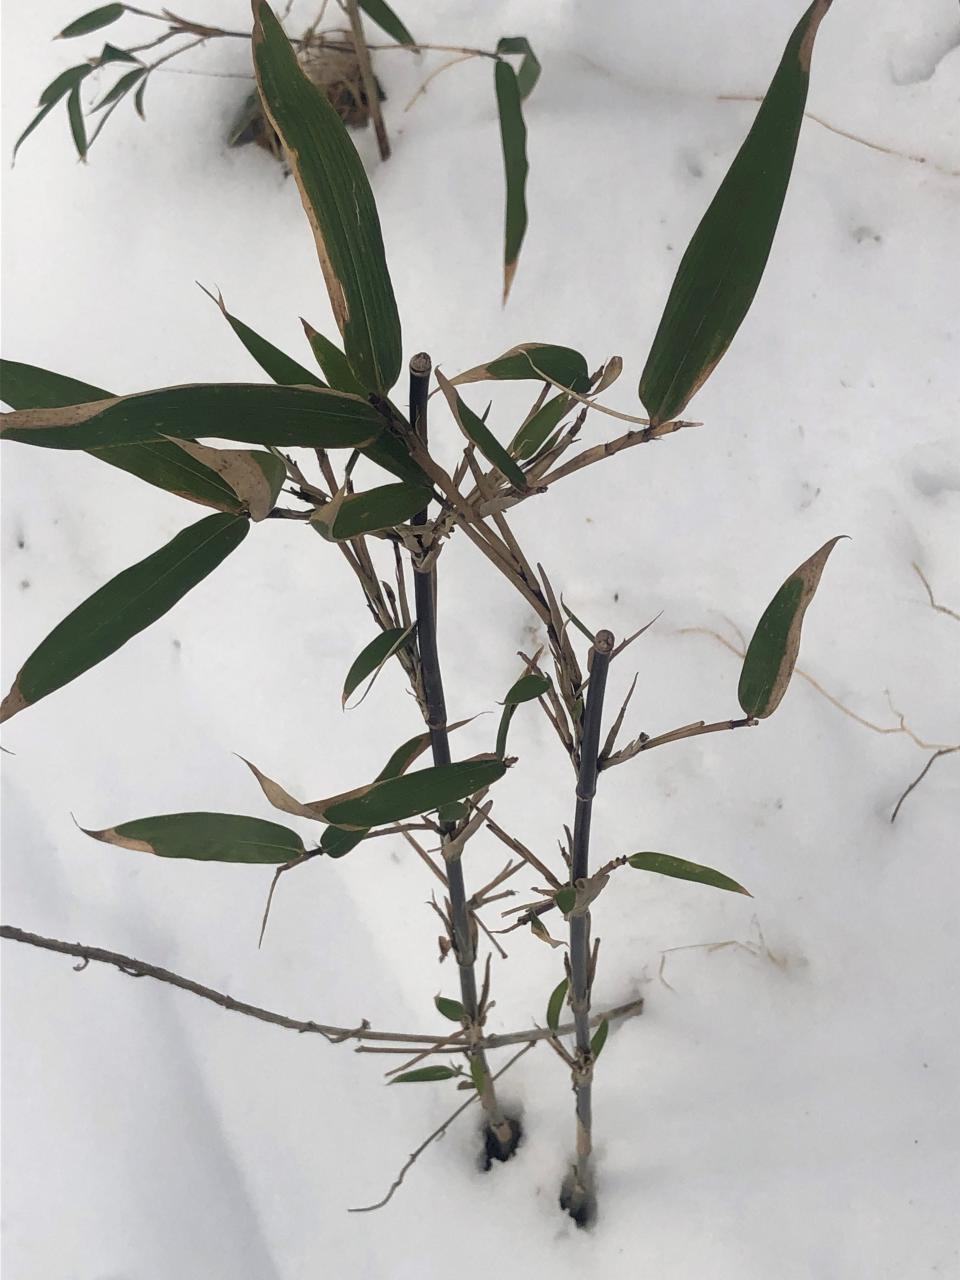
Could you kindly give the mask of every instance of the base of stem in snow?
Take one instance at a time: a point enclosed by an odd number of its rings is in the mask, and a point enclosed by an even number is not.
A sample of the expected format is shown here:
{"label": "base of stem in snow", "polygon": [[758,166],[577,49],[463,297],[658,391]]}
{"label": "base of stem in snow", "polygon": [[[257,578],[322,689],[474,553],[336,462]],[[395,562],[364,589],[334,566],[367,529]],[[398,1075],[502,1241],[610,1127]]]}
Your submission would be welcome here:
{"label": "base of stem in snow", "polygon": [[484,1146],[481,1156],[481,1167],[483,1171],[489,1171],[495,1162],[505,1163],[515,1154],[523,1138],[523,1128],[519,1119],[507,1117],[502,1124],[496,1128],[488,1124],[484,1126],[482,1133]]}
{"label": "base of stem in snow", "polygon": [[575,1166],[563,1181],[559,1201],[561,1208],[565,1210],[574,1221],[579,1228],[590,1227],[597,1219],[597,1199],[592,1174],[584,1180]]}

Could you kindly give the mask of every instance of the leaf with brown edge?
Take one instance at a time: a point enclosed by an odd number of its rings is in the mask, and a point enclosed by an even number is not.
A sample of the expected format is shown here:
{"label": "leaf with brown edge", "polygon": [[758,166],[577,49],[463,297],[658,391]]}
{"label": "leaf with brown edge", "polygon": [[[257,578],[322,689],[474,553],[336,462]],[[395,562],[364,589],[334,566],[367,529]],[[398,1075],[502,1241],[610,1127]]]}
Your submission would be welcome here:
{"label": "leaf with brown edge", "polygon": [[335,542],[347,540],[366,534],[393,528],[404,523],[427,506],[431,499],[432,491],[428,486],[397,483],[349,494],[341,491],[331,501],[315,511],[310,520],[311,525],[327,540]]}
{"label": "leaf with brown edge", "polygon": [[677,417],[719,363],[749,310],[764,272],[788,187],[807,97],[814,38],[832,0],[814,0],[791,35],[779,66],[748,135],[693,236],[681,262],[640,381],[639,394],[654,427]]}
{"label": "leaf with brown edge", "polygon": [[182,452],[221,477],[238,499],[242,509],[248,512],[254,523],[265,519],[274,506],[286,478],[286,469],[283,462],[273,454],[261,451],[216,450],[192,441],[170,442]]}
{"label": "leaf with brown edge", "polygon": [[506,304],[516,272],[520,252],[527,229],[526,184],[529,168],[526,149],[527,132],[522,109],[522,96],[517,75],[508,62],[498,58],[495,64],[495,86],[504,163],[505,185],[504,278],[502,301]]}
{"label": "leaf with brown edge", "polygon": [[178,386],[68,406],[24,410],[0,415],[0,433],[8,439],[43,447],[90,450],[110,445],[137,443],[171,437],[179,440],[206,437],[285,447],[358,448],[372,443],[383,430],[383,417],[364,399],[323,388],[242,383],[213,383]]}
{"label": "leaf with brown edge", "polygon": [[834,547],[845,535],[841,535],[830,540],[791,574],[778,591],[760,619],[746,652],[739,682],[738,696],[741,707],[747,715],[763,720],[774,712],[785,694],[798,658],[804,615],[818,587],[826,562]]}
{"label": "leaf with brown edge", "polygon": [[564,346],[540,343],[524,343],[513,347],[494,359],[472,368],[449,380],[451,387],[487,380],[550,380],[581,394],[587,390],[590,382],[586,360],[578,351]]}
{"label": "leaf with brown edge", "polygon": [[527,482],[523,472],[481,419],[465,403],[451,384],[440,371],[436,369],[436,378],[455,420],[465,437],[474,444],[488,461],[499,470],[521,492],[527,490]]}
{"label": "leaf with brown edge", "polygon": [[665,854],[653,852],[641,852],[630,856],[627,860],[629,864],[633,868],[709,886],[748,896],[752,896],[747,889],[729,877],[708,867]]}
{"label": "leaf with brown edge", "polygon": [[136,820],[98,831],[81,828],[88,836],[114,846],[164,857],[246,864],[282,864],[305,854],[306,850],[299,835],[286,827],[263,819],[223,813],[192,812],[161,815]]}
{"label": "leaf with brown edge", "polygon": [[25,662],[0,708],[0,723],[80,676],[170,610],[184,595],[213,571],[244,540],[250,525],[245,517],[216,513],[187,528],[158,551],[119,574],[82,603],[47,636]]}
{"label": "leaf with brown edge", "polygon": [[259,334],[243,321],[228,311],[222,293],[215,295],[198,282],[198,287],[215,303],[226,320],[247,351],[268,376],[279,385],[324,387],[322,380]]}
{"label": "leaf with brown edge", "polygon": [[266,0],[253,0],[254,26],[252,40],[255,69],[265,112],[283,143],[313,231],[326,286],[349,364],[366,391],[386,395],[399,377],[402,356],[400,323],[386,262],[379,218],[366,172],[342,122],[323,90],[306,77],[286,34]]}
{"label": "leaf with brown edge", "polygon": [[372,678],[360,702],[367,696],[378,674],[409,638],[415,628],[415,623],[409,629],[397,628],[387,630],[378,635],[364,648],[351,665],[345,680],[341,697],[341,705],[345,708],[351,695],[368,677]]}

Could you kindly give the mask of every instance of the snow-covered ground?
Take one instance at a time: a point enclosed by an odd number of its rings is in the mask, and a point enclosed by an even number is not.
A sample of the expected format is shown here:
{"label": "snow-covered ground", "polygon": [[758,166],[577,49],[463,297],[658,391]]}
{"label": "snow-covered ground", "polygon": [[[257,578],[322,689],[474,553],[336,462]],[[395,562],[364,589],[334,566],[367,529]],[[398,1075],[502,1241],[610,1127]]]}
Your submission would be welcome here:
{"label": "snow-covered ground", "polygon": [[[672,745],[603,776],[595,820],[597,859],[651,848],[710,863],[747,884],[755,900],[622,871],[594,912],[602,946],[595,1003],[646,996],[645,1014],[612,1032],[594,1087],[602,1218],[579,1233],[555,1201],[574,1135],[567,1070],[541,1046],[504,1078],[505,1096],[522,1108],[527,1137],[515,1160],[485,1176],[475,1170],[476,1120],[465,1118],[423,1156],[385,1210],[355,1217],[346,1208],[380,1198],[408,1153],[463,1099],[446,1085],[385,1089],[376,1059],[238,1017],[155,983],[3,943],[3,1260],[11,1280],[251,1280],[647,1276],[668,1280],[897,1280],[960,1275],[956,1205],[960,1191],[957,857],[959,755],[939,760],[890,826],[893,803],[929,757],[906,734],[871,732],[799,680],[762,728]],[[960,169],[960,15],[953,0],[837,0],[819,34],[809,108],[831,124],[933,163],[873,151],[807,121],[775,250],[755,305],[732,349],[690,410],[705,425],[581,473],[519,511],[516,532],[580,615],[621,635],[664,613],[612,672],[612,699],[641,671],[628,725],[638,733],[736,713],[737,660],[714,639],[683,628],[749,629],[786,573],[832,535],[845,532],[807,619],[801,664],[860,717],[895,728],[889,699],[925,743],[958,743],[958,622],[930,608],[914,560],[947,606],[960,607],[958,228]],[[299,795],[322,795],[365,781],[418,723],[396,666],[352,715],[340,713],[338,687],[371,626],[343,562],[308,529],[273,520],[159,623],[97,669],[11,722],[4,741],[3,922],[136,955],[273,1009],[335,1023],[435,1030],[434,992],[457,993],[450,963],[438,969],[430,876],[403,845],[379,841],[336,864],[318,860],[281,882],[263,950],[255,945],[270,870],[155,860],[96,844],[77,831],[155,813],[206,808],[275,817],[233,752],[249,757]],[[476,61],[445,73],[407,115],[401,109],[428,68],[395,51],[378,58],[395,155],[384,167],[363,135],[409,353],[426,348],[449,373],[525,340],[567,342],[598,361],[621,352],[627,370],[607,400],[627,413],[680,254],[749,125],[755,105],[716,98],[764,91],[802,0],[417,3],[399,10],[420,39],[492,47],[500,34],[527,33],[545,66],[529,105],[531,226],[508,309],[499,309],[502,183],[490,64]],[[232,310],[306,362],[298,315],[335,332],[295,185],[259,150],[227,151],[223,134],[247,87],[239,80],[170,74],[150,83],[147,125],[119,110],[84,168],[76,164],[62,115],[48,119],[4,178],[4,353],[116,390],[260,376],[194,280],[221,287]],[[8,446],[3,454],[4,690],[27,653],[78,601],[202,513],[86,456]],[[534,619],[458,538],[441,558],[441,642],[452,715],[489,710],[513,680]],[[573,807],[571,775],[545,722],[526,707],[514,723],[520,764],[496,790],[498,815],[548,858]],[[47,39],[81,4],[4,5],[3,155],[72,51]],[[514,933],[508,961],[495,963],[496,1030],[540,1020],[562,964],[549,947]],[[197,0],[188,16],[234,25],[248,21],[241,0]],[[502,847],[478,840],[466,863],[474,887],[503,865]],[[221,42],[189,65],[242,70],[244,47]],[[463,753],[489,745],[489,717],[458,735]],[[508,437],[517,400],[498,397],[490,423]],[[458,444],[438,409],[433,436]],[[614,434],[595,414],[585,438]]]}

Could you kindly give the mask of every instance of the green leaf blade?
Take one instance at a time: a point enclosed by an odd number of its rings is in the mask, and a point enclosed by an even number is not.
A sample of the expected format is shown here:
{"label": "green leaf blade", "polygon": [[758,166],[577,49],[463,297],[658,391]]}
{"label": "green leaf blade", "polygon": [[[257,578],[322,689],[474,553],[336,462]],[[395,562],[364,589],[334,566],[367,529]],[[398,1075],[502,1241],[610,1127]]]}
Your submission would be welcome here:
{"label": "green leaf blade", "polygon": [[501,758],[505,757],[509,727],[517,707],[526,702],[543,696],[550,687],[550,679],[544,675],[534,672],[529,672],[517,680],[506,696],[498,732],[496,747],[496,755]]}
{"label": "green leaf blade", "polygon": [[284,144],[314,235],[326,285],[349,363],[366,390],[385,396],[399,376],[402,352],[400,323],[386,262],[379,219],[372,192],[359,157],[342,122],[322,91],[306,77],[278,20],[265,0],[253,0],[254,25],[253,48],[255,67],[264,110]]}
{"label": "green leaf blade", "polygon": [[306,851],[300,836],[282,825],[257,818],[221,813],[195,812],[161,815],[132,821],[99,831],[85,830],[85,834],[109,844],[162,857],[244,864],[281,864],[304,855]]}
{"label": "green leaf blade", "polygon": [[330,541],[343,541],[366,534],[394,528],[408,520],[427,506],[432,496],[432,489],[419,485],[396,483],[338,497],[312,514],[310,524]]}
{"label": "green leaf blade", "polygon": [[521,37],[504,37],[498,40],[497,54],[517,53],[522,55],[522,61],[517,76],[517,85],[521,100],[525,100],[532,91],[539,79],[542,68],[527,38]]}
{"label": "green leaf blade", "polygon": [[342,706],[345,707],[350,697],[369,675],[376,676],[389,659],[396,653],[410,634],[409,629],[395,628],[384,631],[367,644],[351,665],[345,679],[341,699]]}
{"label": "green leaf blade", "polygon": [[59,689],[105,659],[172,608],[186,594],[218,566],[245,539],[250,523],[243,517],[217,513],[185,529],[160,550],[116,576],[76,608],[37,647],[24,664],[0,708],[0,723]]}
{"label": "green leaf blade", "polygon": [[463,1004],[458,1001],[438,995],[435,998],[434,1002],[437,1009],[440,1014],[447,1019],[458,1024],[463,1022],[465,1016]]}
{"label": "green leaf blade", "polygon": [[599,1025],[590,1042],[590,1052],[594,1062],[598,1059],[606,1042],[609,1031],[609,1020],[603,1019]]}
{"label": "green leaf blade", "polygon": [[814,0],[794,31],[752,127],[694,235],[682,259],[640,381],[639,395],[654,426],[677,417],[723,357],[753,302],[769,256],[790,178],[806,101],[814,39],[832,0]]}
{"label": "green leaf blade", "polygon": [[200,284],[201,289],[216,305],[244,347],[264,372],[278,385],[324,387],[324,383],[313,373],[259,334],[243,321],[228,311],[221,293],[216,296]]}
{"label": "green leaf blade", "polygon": [[590,382],[586,360],[579,351],[560,345],[529,342],[517,345],[494,359],[465,371],[449,381],[452,386],[488,380],[539,380],[552,381],[580,394],[586,392]]}
{"label": "green leaf blade", "polygon": [[665,854],[653,852],[641,852],[628,857],[628,863],[633,868],[669,877],[676,878],[748,896],[752,896],[747,889],[729,877],[709,867]]}
{"label": "green leaf blade", "polygon": [[419,770],[399,778],[373,783],[348,797],[334,798],[322,806],[323,819],[334,826],[367,830],[418,816],[485,789],[504,776],[507,767],[505,762],[490,756],[481,756],[470,760]]}
{"label": "green leaf blade", "polygon": [[826,543],[784,582],[764,612],[752,637],[745,656],[738,688],[738,696],[741,707],[747,715],[761,719],[767,718],[776,710],[786,692],[797,661],[805,613],[818,587],[827,559],[841,537],[835,537]]}
{"label": "green leaf blade", "polygon": [[460,1073],[448,1067],[438,1065],[420,1068],[392,1077],[391,1084],[402,1083],[438,1082],[456,1078]]}
{"label": "green leaf blade", "polygon": [[397,15],[384,0],[359,0],[359,6],[376,25],[399,44],[414,45],[416,43],[408,30]]}
{"label": "green leaf blade", "polygon": [[507,61],[498,60],[495,65],[495,87],[500,126],[506,188],[505,213],[503,304],[507,301],[516,271],[520,252],[527,229],[526,184],[529,168],[527,156],[527,132],[522,110],[522,97],[517,75]]}
{"label": "green leaf blade", "polygon": [[85,35],[102,28],[115,22],[123,15],[125,8],[124,3],[109,3],[91,11],[72,21],[57,35],[56,39],[73,38]]}
{"label": "green leaf blade", "polygon": [[569,987],[569,980],[565,977],[552,993],[548,1002],[546,1017],[547,1025],[552,1032],[556,1033],[560,1022],[560,1018]]}
{"label": "green leaf blade", "polygon": [[527,489],[526,477],[516,462],[503,447],[479,416],[467,406],[450,382],[437,369],[436,378],[456,422],[467,439],[474,444],[488,461],[500,471],[521,493]]}

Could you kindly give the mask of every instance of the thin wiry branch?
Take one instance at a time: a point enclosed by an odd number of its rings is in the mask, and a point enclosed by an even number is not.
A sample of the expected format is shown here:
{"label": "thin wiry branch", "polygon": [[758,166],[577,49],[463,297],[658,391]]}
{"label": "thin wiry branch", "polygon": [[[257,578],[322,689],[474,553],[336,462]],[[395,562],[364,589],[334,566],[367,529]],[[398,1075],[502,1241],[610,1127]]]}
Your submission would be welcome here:
{"label": "thin wiry branch", "polygon": [[908,786],[898,800],[890,819],[891,825],[895,822],[903,803],[911,793],[923,780],[937,759],[955,752],[960,751],[960,745],[954,747],[937,750],[929,759],[921,772]]}

